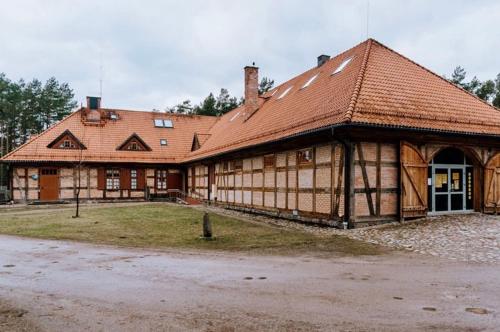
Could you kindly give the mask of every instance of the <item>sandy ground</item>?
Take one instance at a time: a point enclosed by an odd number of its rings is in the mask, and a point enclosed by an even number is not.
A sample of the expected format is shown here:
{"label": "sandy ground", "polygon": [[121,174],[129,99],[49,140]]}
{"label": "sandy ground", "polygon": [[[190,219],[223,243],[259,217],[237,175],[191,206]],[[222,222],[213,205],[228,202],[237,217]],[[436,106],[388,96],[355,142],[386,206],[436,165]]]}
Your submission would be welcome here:
{"label": "sandy ground", "polygon": [[[52,241],[0,236],[0,298],[24,313],[22,318],[34,324],[30,328],[48,331],[181,331],[186,330],[209,331],[311,331],[322,330],[369,331],[500,331],[500,265],[445,261],[435,257],[399,252],[373,257],[337,257],[328,259],[310,256],[284,257],[195,252],[161,251],[118,248],[60,241]],[[23,331],[21,326],[12,326],[10,330]]]}

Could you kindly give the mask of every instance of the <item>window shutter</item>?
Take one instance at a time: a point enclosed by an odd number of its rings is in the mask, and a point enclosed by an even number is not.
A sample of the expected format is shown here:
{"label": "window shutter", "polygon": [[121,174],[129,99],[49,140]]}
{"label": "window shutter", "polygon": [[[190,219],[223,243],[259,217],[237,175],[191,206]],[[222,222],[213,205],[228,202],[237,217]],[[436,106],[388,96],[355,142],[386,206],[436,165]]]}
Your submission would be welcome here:
{"label": "window shutter", "polygon": [[124,168],[120,169],[120,189],[125,190],[129,190],[130,188],[130,170],[128,169],[127,169]]}
{"label": "window shutter", "polygon": [[101,167],[102,168],[98,168],[98,185],[97,185],[99,190],[104,190],[105,188],[105,169]]}
{"label": "window shutter", "polygon": [[137,169],[137,189],[140,190],[144,190],[145,188],[145,169]]}

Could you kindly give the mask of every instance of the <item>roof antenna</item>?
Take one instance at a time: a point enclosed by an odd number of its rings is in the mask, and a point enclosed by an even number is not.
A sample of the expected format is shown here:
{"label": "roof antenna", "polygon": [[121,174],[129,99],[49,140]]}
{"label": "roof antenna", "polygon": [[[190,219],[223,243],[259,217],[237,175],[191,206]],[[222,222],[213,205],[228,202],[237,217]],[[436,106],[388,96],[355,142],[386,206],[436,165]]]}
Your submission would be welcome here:
{"label": "roof antenna", "polygon": [[102,95],[103,77],[103,65],[102,48],[100,51],[100,64],[99,69],[100,73],[99,84],[99,89],[100,93],[99,95],[101,98],[102,100]]}
{"label": "roof antenna", "polygon": [[370,0],[367,0],[366,5],[366,39],[370,38],[369,37],[369,25],[370,7]]}

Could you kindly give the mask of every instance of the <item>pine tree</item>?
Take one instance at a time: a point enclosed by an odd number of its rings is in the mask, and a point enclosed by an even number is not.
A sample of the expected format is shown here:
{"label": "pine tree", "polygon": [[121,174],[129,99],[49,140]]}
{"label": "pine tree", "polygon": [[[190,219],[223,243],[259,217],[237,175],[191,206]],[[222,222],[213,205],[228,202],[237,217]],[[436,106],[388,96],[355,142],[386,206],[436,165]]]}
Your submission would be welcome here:
{"label": "pine tree", "polygon": [[217,114],[216,104],[217,102],[213,94],[211,92],[204,100],[200,105],[196,106],[195,106],[194,110],[193,110],[195,114],[200,115],[216,116]]}
{"label": "pine tree", "polygon": [[219,116],[224,114],[230,111],[235,108],[239,105],[236,97],[231,97],[227,89],[223,88],[222,88],[219,95],[216,100],[216,104],[215,106],[217,114],[215,115]]}
{"label": "pine tree", "polygon": [[193,112],[193,107],[190,100],[184,100],[184,101],[172,107],[167,107],[165,110],[165,112],[169,113],[188,114],[192,114]]}
{"label": "pine tree", "polygon": [[466,82],[466,72],[464,68],[458,65],[454,70],[451,77],[449,81],[466,90],[496,107],[500,107],[500,74],[498,74],[495,80],[487,80],[483,82],[479,80],[475,75],[470,82]]}
{"label": "pine tree", "polygon": [[496,90],[495,95],[493,99],[492,104],[498,108],[500,108],[500,74],[498,74],[495,80],[495,86]]}
{"label": "pine tree", "polygon": [[274,80],[270,79],[266,77],[263,77],[260,82],[259,85],[258,92],[259,90],[259,95],[261,95],[269,91],[273,88],[274,84]]}

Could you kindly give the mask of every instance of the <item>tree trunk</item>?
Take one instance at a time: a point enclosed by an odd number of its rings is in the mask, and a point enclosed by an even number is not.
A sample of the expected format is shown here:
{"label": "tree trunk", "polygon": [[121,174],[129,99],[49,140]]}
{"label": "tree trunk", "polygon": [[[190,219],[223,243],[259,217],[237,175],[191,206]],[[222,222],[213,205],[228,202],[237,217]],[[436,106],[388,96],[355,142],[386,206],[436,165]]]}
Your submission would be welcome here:
{"label": "tree trunk", "polygon": [[211,224],[208,213],[206,211],[203,217],[203,237],[207,239],[211,239],[212,237],[212,231]]}

